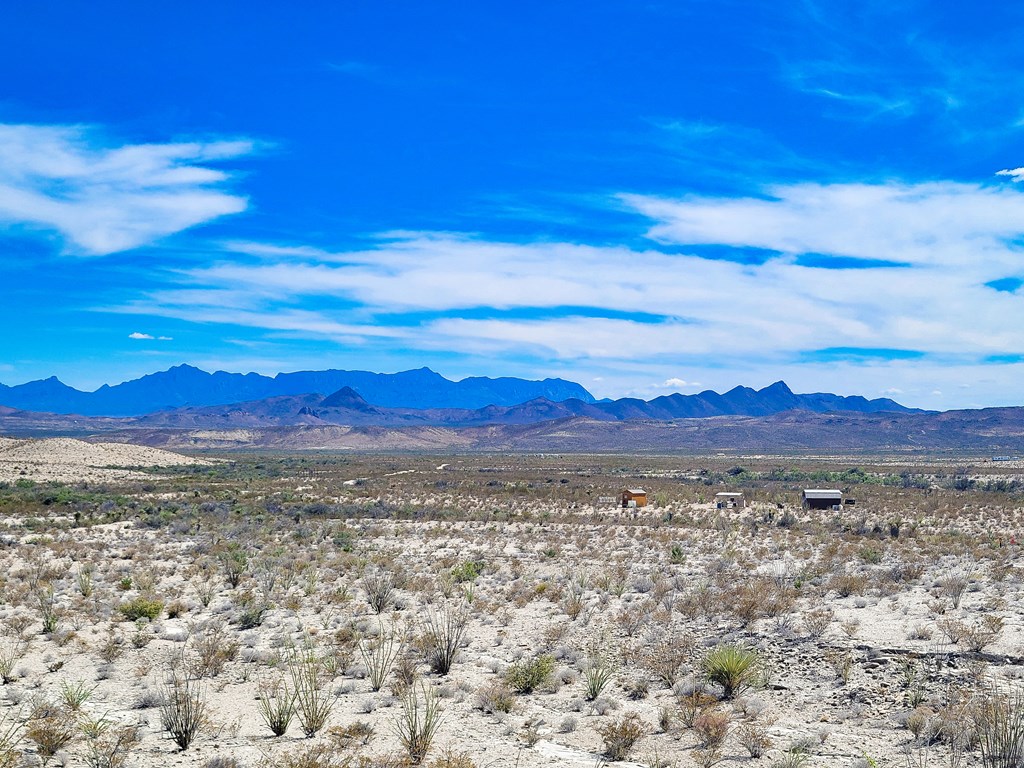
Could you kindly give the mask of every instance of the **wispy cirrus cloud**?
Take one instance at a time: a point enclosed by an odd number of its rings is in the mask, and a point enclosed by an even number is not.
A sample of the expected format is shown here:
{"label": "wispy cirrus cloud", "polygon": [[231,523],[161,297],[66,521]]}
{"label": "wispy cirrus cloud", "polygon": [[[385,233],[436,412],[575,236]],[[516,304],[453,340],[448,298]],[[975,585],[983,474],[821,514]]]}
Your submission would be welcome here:
{"label": "wispy cirrus cloud", "polygon": [[[447,233],[392,233],[367,249],[336,252],[308,246],[231,242],[218,262],[178,273],[175,284],[133,302],[127,311],[366,344],[400,342],[410,348],[526,356],[536,360],[581,361],[698,360],[724,356],[802,363],[849,361],[863,367],[893,365],[928,356],[976,360],[1024,351],[1024,304],[1016,294],[990,285],[1024,272],[1024,252],[1015,244],[1024,234],[1024,194],[1014,185],[894,182],[887,184],[798,184],[770,187],[762,196],[740,198],[623,196],[621,200],[649,220],[652,249],[542,242],[509,243]],[[770,255],[756,264],[729,257],[729,250],[762,249]],[[714,259],[687,251],[710,244],[723,249]]]}
{"label": "wispy cirrus cloud", "polygon": [[786,22],[770,46],[778,60],[781,79],[794,89],[821,99],[826,108],[824,115],[841,120],[891,121],[927,118],[935,137],[947,142],[1018,134],[1019,106],[1004,96],[1022,85],[1019,48],[1015,43],[1023,19],[1014,7],[1006,6],[991,16],[991,22],[979,28],[972,26],[972,13],[967,6],[935,6],[916,2],[894,3],[871,0],[852,6],[815,0],[792,5],[785,14]]}
{"label": "wispy cirrus cloud", "polygon": [[85,255],[103,255],[135,248],[219,217],[244,211],[248,200],[224,190],[230,175],[210,167],[212,163],[244,156],[255,149],[251,141],[225,141],[110,145],[94,129],[78,126],[6,125],[0,125],[0,224],[55,231],[62,236],[67,251]]}

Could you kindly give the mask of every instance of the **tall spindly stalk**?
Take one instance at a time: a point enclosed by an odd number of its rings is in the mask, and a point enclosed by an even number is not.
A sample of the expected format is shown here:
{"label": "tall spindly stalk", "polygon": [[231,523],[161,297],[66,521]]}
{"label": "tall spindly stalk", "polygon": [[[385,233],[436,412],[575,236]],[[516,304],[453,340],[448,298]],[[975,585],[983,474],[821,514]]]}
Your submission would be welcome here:
{"label": "tall spindly stalk", "polygon": [[377,638],[364,640],[359,645],[359,651],[367,670],[372,692],[377,692],[382,688],[383,684],[403,646],[402,639],[396,627],[386,628],[383,622],[380,622]]}

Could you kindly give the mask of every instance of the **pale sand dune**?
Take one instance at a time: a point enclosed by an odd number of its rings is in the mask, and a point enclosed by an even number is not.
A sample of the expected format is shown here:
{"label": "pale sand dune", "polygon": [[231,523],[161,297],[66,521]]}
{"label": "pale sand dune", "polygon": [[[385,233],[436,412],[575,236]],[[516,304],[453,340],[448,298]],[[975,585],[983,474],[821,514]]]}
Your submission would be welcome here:
{"label": "pale sand dune", "polygon": [[123,479],[146,476],[132,469],[142,467],[157,467],[191,465],[207,465],[211,462],[160,449],[122,443],[92,443],[70,438],[28,439],[0,438],[0,481],[23,478],[48,481],[103,480]]}

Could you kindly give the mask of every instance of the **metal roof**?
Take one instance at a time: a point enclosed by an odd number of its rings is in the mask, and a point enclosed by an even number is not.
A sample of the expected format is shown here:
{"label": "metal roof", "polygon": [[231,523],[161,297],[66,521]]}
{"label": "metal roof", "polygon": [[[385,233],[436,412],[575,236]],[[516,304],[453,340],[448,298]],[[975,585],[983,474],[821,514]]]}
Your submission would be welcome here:
{"label": "metal roof", "polygon": [[630,489],[626,489],[626,492],[632,494],[641,494],[645,495],[646,491],[641,488],[634,488]]}
{"label": "metal roof", "polygon": [[745,495],[740,492],[720,492],[716,493],[716,497],[722,496],[723,497],[741,497]]}
{"label": "metal roof", "polygon": [[842,493],[840,490],[832,489],[804,489],[803,494],[804,498],[828,499],[833,498],[842,498]]}

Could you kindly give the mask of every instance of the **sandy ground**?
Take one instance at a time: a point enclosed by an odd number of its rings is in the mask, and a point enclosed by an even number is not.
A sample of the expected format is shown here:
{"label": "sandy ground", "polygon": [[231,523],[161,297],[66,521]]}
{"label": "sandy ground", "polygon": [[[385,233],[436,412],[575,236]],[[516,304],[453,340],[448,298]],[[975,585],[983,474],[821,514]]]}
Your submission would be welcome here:
{"label": "sandy ground", "polygon": [[[1,538],[0,669],[10,660],[0,714],[22,725],[14,750],[30,761],[43,756],[39,723],[74,722],[74,739],[56,749],[55,764],[86,765],[90,750],[123,727],[138,737],[121,748],[129,766],[330,768],[362,754],[365,766],[388,765],[403,751],[399,727],[406,703],[400,668],[415,676],[413,689],[436,696],[443,714],[426,765],[454,750],[479,767],[592,766],[603,760],[608,729],[635,713],[642,735],[628,752],[629,764],[660,767],[704,765],[864,768],[880,765],[981,766],[981,752],[955,729],[973,729],[985,692],[1013,689],[1024,674],[1024,579],[1019,562],[1023,510],[1010,506],[913,507],[894,489],[891,506],[840,516],[758,503],[731,511],[668,498],[655,509],[625,511],[549,501],[500,501],[463,491],[436,491],[406,470],[389,467],[379,475],[391,498],[368,494],[363,485],[335,491],[368,511],[337,520],[302,506],[275,513],[262,488],[252,489],[253,507],[234,506],[251,481],[210,487],[180,477],[154,493],[106,509],[131,511],[126,520],[70,527],[71,515],[52,507],[47,518],[7,513]],[[262,686],[293,681],[297,658],[315,658],[316,691],[330,714],[310,739],[295,718],[284,736],[274,738],[258,712]],[[207,715],[189,749],[180,751],[163,726],[161,707],[172,669],[190,671]],[[722,644],[739,644],[756,654],[757,672],[732,699],[704,675],[704,659]],[[437,675],[424,660],[432,621],[462,615],[466,625],[450,672]],[[506,693],[509,711],[493,706],[512,666],[541,656],[552,658],[552,673],[533,692]],[[381,634],[397,638],[397,657],[380,690],[373,692],[361,647],[370,651]],[[692,707],[725,721],[729,732],[717,751],[703,748]],[[159,602],[154,620],[127,621],[122,608],[139,597]],[[600,663],[610,678],[596,697],[586,696],[587,675]],[[378,616],[370,602],[378,576],[393,584]],[[109,724],[106,736],[89,740],[78,724],[101,717]],[[374,519],[383,501],[401,505],[407,520]],[[764,756],[751,758],[744,741],[752,730],[763,735]],[[997,627],[978,652],[964,636],[987,626]],[[65,708],[75,690],[89,692],[75,714]],[[301,486],[283,477],[281,501]],[[267,609],[254,624],[244,625],[256,605]],[[463,519],[430,519],[456,508]],[[229,584],[231,562],[238,564],[238,585]],[[57,629],[44,632],[48,612]]]}
{"label": "sandy ground", "polygon": [[39,481],[55,481],[62,482],[119,480],[144,477],[143,473],[133,472],[130,468],[208,464],[208,462],[168,451],[142,446],[120,443],[92,443],[70,438],[28,439],[0,438],[0,481],[11,481],[23,478]]}

